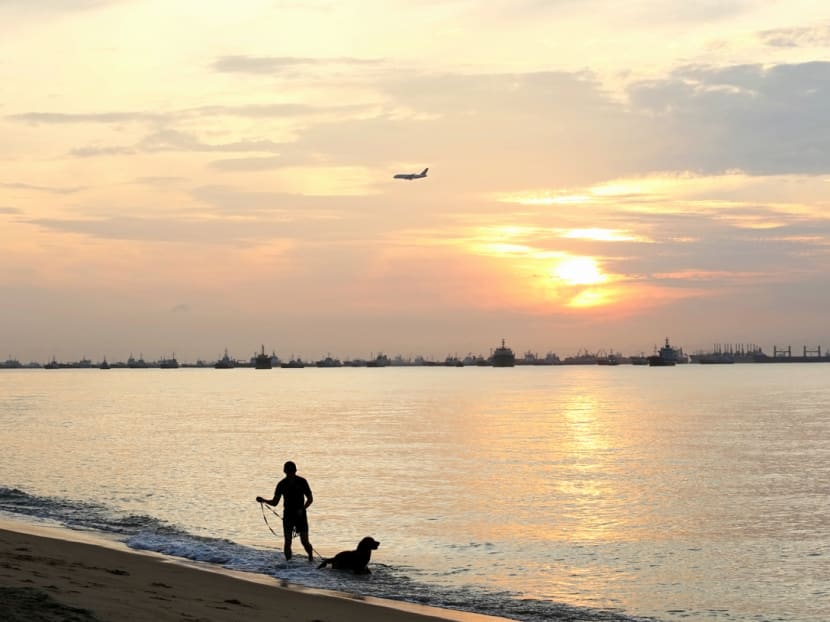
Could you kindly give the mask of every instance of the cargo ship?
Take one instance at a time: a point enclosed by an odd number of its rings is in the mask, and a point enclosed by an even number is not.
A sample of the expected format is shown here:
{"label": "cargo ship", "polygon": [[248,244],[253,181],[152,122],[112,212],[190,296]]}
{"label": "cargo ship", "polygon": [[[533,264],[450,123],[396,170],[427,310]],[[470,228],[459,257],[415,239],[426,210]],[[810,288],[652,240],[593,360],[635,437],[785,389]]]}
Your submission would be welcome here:
{"label": "cargo ship", "polygon": [[505,341],[503,338],[502,340],[501,346],[495,349],[491,358],[491,363],[493,367],[513,367],[516,361],[514,351],[505,345]]}
{"label": "cargo ship", "polygon": [[681,362],[685,362],[682,350],[672,347],[669,343],[669,339],[666,338],[664,346],[662,346],[656,354],[648,357],[648,364],[653,367],[674,366]]}
{"label": "cargo ship", "polygon": [[255,356],[254,363],[255,369],[272,369],[273,365],[272,358],[270,355],[266,355],[264,351],[264,343],[261,347],[261,352]]}

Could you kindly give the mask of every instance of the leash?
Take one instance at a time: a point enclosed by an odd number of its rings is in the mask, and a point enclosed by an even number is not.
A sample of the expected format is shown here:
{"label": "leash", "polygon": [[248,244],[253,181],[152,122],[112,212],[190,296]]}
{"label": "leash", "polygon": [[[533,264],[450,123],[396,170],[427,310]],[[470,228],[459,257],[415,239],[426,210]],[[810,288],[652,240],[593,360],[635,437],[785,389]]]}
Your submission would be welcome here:
{"label": "leash", "polygon": [[[264,508],[267,504],[261,502],[260,504],[262,515],[266,525],[273,535],[280,537],[273,529],[269,523]],[[270,511],[278,518],[281,520],[283,518],[270,506],[268,506]],[[291,538],[296,537],[298,534],[295,528]]]}
{"label": "leash", "polygon": [[[278,513],[269,505],[263,502],[260,502],[261,512],[266,525],[273,535],[279,538],[281,536],[275,532],[268,521],[265,511],[265,506],[268,505],[268,509],[273,515],[282,520],[282,516]],[[292,539],[297,538],[299,534],[294,526],[292,534]],[[316,553],[319,558],[325,559],[316,549],[312,546],[313,553]]]}

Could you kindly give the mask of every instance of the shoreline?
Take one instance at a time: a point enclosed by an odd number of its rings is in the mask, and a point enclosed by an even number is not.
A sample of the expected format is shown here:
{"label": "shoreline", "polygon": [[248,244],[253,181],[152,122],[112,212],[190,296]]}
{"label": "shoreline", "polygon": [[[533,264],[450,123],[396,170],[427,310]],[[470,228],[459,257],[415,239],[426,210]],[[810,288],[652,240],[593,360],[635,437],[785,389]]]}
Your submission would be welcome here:
{"label": "shoreline", "polygon": [[0,518],[0,610],[13,622],[35,619],[46,621],[72,620],[78,622],[129,620],[139,622],[169,622],[185,620],[236,621],[243,617],[248,621],[325,622],[498,622],[507,619],[460,611],[302,587],[262,575],[229,570],[203,563],[192,562],[145,551],[134,551],[118,541],[91,533]]}

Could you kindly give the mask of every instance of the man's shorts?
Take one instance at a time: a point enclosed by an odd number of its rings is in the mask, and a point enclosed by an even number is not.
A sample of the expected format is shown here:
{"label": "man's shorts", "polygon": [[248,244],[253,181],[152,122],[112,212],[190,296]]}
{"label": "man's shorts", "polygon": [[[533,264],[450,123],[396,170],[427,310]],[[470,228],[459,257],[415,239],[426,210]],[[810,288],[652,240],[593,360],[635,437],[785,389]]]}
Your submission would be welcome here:
{"label": "man's shorts", "polygon": [[301,534],[307,532],[308,532],[308,526],[307,515],[305,509],[301,509],[293,512],[286,512],[283,519],[283,525],[284,535],[287,539],[293,537],[294,531]]}

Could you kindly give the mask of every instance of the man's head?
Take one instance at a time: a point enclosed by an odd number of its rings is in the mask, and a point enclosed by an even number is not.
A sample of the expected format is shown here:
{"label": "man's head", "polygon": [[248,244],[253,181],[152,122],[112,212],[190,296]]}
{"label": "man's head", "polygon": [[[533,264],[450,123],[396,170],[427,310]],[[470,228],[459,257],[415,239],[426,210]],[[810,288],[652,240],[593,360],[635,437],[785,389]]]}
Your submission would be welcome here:
{"label": "man's head", "polygon": [[294,475],[297,470],[295,463],[292,461],[287,461],[284,465],[283,471],[287,475]]}

